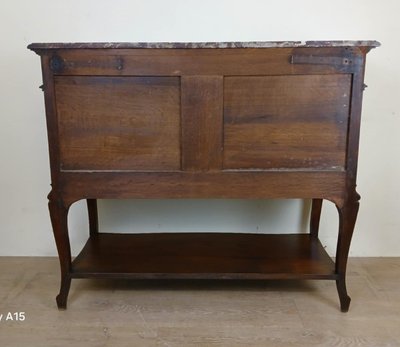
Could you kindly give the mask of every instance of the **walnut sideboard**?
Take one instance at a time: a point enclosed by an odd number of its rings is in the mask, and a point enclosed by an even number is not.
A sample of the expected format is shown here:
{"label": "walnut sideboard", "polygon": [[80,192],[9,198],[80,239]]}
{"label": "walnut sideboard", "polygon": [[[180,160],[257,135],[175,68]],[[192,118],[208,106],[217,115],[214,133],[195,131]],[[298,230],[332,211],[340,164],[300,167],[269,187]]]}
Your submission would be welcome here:
{"label": "walnut sideboard", "polygon": [[[57,302],[59,308],[66,308],[71,278],[288,279],[327,279],[336,281],[342,311],[348,311],[350,302],[345,283],[347,258],[360,200],[356,190],[356,179],[361,107],[366,53],[380,44],[375,41],[309,41],[303,42],[156,43],[37,43],[27,46],[41,56],[48,135],[52,188],[48,197],[50,214],[61,267],[61,287]],[[127,198],[231,198],[250,199],[293,198],[312,199],[310,230],[308,234],[188,233],[117,234],[98,232],[97,199],[123,199]],[[84,248],[73,261],[71,255],[67,218],[71,204],[82,199],[87,199],[90,235]],[[323,198],[333,202],[338,209],[339,225],[335,262],[330,258],[319,241],[318,231]]]}

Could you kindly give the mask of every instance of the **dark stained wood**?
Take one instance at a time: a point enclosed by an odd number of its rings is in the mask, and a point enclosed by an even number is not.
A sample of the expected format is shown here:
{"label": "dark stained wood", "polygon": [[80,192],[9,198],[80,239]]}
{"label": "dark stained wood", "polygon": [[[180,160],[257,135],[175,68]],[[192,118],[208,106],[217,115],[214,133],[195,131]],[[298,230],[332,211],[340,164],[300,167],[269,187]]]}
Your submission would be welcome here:
{"label": "dark stained wood", "polygon": [[[349,189],[352,193],[356,188],[356,181],[358,161],[358,154],[360,131],[362,100],[362,93],[364,89],[364,77],[365,63],[363,64],[359,64],[353,75],[351,106],[351,116],[349,120],[349,129],[348,136],[347,157],[348,185]],[[366,57],[365,58],[366,53],[364,53],[364,62]]]}
{"label": "dark stained wood", "polygon": [[61,170],[122,170],[126,169],[135,170],[172,170],[180,169],[180,98],[179,79],[171,77],[88,77],[63,76],[55,78],[55,93],[57,108],[60,148]]}
{"label": "dark stained wood", "polygon": [[336,256],[335,271],[338,275],[336,283],[341,305],[341,311],[346,312],[348,311],[351,300],[347,293],[346,284],[346,273],[348,256],[352,237],[358,213],[360,196],[354,189],[347,198],[343,205],[337,205],[337,208],[339,216],[339,225],[338,240],[336,252]]}
{"label": "dark stained wood", "polygon": [[183,76],[181,79],[181,88],[182,92],[181,97],[182,133],[182,169],[190,171],[204,171],[221,169],[222,163],[222,153],[223,147],[222,140],[223,132],[222,128],[223,120],[223,113],[222,109],[223,97],[223,80],[222,76]]}
{"label": "dark stained wood", "polygon": [[281,171],[226,171],[222,172],[166,172],[162,173],[152,172],[119,172],[111,174],[106,172],[63,172],[61,176],[64,196],[70,198],[72,202],[84,198],[140,198],[144,196],[148,198],[262,198],[308,198],[317,197],[327,199],[340,204],[345,192],[345,184],[346,176],[345,172]]}
{"label": "dark stained wood", "polygon": [[55,240],[59,256],[61,273],[61,280],[60,291],[56,298],[58,308],[62,309],[66,309],[68,295],[71,282],[71,252],[68,231],[68,214],[69,206],[65,205],[61,199],[57,195],[54,190],[48,196],[49,201],[48,206]]}
{"label": "dark stained wood", "polygon": [[351,299],[347,293],[346,282],[347,261],[352,237],[358,213],[360,196],[356,190],[356,184],[358,160],[362,99],[362,94],[364,87],[365,60],[368,49],[361,49],[363,55],[363,59],[361,63],[357,64],[353,76],[351,104],[351,115],[349,120],[349,124],[346,163],[347,172],[346,187],[347,194],[345,199],[342,204],[336,204],[339,216],[339,228],[337,245],[335,270],[338,275],[336,282],[342,312],[348,312]]}
{"label": "dark stained wood", "polygon": [[[94,76],[171,76],[194,75],[246,75],[268,75],[307,74],[333,74],[346,72],[351,73],[355,68],[354,64],[346,64],[338,66],[337,64],[292,64],[292,55],[300,50],[296,48],[287,48],[265,49],[249,48],[239,49],[203,49],[199,50],[185,49],[119,49],[115,50],[103,49],[91,50],[69,49],[45,52],[62,59],[62,68],[53,72],[57,75]],[[303,48],[300,52],[304,53],[323,52],[325,56],[349,56],[345,47],[330,47],[321,49],[313,48]],[[351,55],[363,55],[356,47]],[[192,64],[195,59],[197,64]]]}
{"label": "dark stained wood", "polygon": [[90,238],[82,251],[72,264],[72,277],[113,277],[138,278],[223,278],[227,279],[242,278],[254,279],[271,278],[295,278],[336,279],[333,262],[317,239],[312,238],[307,234],[269,235],[244,234],[202,233],[189,234],[185,233],[141,234],[117,234],[102,233]]}
{"label": "dark stained wood", "polygon": [[58,190],[58,177],[60,165],[58,132],[57,115],[57,109],[54,91],[54,79],[49,65],[50,57],[44,54],[41,58],[41,64],[43,83],[42,87],[44,92],[47,131],[49,155],[50,163],[51,183],[54,190]]}
{"label": "dark stained wood", "polygon": [[322,207],[323,199],[314,199],[316,198],[312,199],[312,203],[310,221],[310,235],[316,238],[318,237],[320,220]]}
{"label": "dark stained wood", "polygon": [[242,77],[226,77],[224,92],[224,168],[235,169],[246,168],[308,168],[338,170],[342,170],[345,166],[347,127],[348,127],[351,75],[347,74],[336,75],[266,76]]}
{"label": "dark stained wood", "polygon": [[89,232],[91,236],[92,236],[96,235],[99,231],[98,213],[97,206],[97,200],[95,199],[87,199],[88,216],[89,222]]}
{"label": "dark stained wood", "polygon": [[[29,46],[41,56],[49,147],[52,187],[49,197],[49,208],[61,269],[61,284],[57,302],[58,308],[66,308],[71,278],[104,277],[127,278],[307,278],[336,280],[342,312],[347,311],[350,303],[345,281],[348,255],[360,200],[356,190],[356,179],[362,95],[366,53],[379,43],[362,41],[322,42],[149,44],[34,44]],[[99,233],[96,199],[156,198],[313,198],[309,234],[294,235],[210,234],[178,234],[116,235]],[[68,229],[68,212],[72,203],[87,198],[90,236],[82,252],[72,263]],[[317,238],[323,198],[336,204],[339,215],[339,228],[335,264],[329,258]]]}

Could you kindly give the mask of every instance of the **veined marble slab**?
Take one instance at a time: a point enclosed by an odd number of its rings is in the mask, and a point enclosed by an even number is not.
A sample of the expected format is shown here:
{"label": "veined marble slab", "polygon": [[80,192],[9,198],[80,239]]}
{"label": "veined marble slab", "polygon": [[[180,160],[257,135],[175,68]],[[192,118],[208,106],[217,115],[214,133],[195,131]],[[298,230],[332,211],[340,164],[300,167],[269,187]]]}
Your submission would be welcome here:
{"label": "veined marble slab", "polygon": [[203,49],[248,48],[280,48],[303,47],[312,47],[316,48],[321,47],[370,47],[372,48],[380,46],[380,42],[368,40],[370,41],[261,41],[239,42],[139,42],[135,43],[123,42],[119,43],[115,42],[102,43],[98,42],[86,43],[32,43],[27,47],[32,50],[51,49],[136,49]]}

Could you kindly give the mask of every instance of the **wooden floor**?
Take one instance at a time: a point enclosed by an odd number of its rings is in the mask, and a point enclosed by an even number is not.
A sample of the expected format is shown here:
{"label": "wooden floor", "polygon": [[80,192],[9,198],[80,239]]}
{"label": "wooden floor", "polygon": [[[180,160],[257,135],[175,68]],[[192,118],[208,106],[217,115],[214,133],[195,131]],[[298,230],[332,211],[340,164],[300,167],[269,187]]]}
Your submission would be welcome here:
{"label": "wooden floor", "polygon": [[[54,298],[58,290],[59,280],[58,259],[52,258],[2,257],[0,261],[0,314],[4,314],[0,324],[0,346],[12,347],[35,346],[185,346],[264,346],[288,347],[295,346],[360,346],[367,347],[400,346],[400,258],[350,258],[348,276],[348,287],[352,300],[349,313],[340,313],[334,281],[264,281],[260,282],[178,281],[159,281],[73,280],[69,300],[68,311],[57,311]],[[22,321],[5,320],[9,312],[25,312],[26,319]]]}

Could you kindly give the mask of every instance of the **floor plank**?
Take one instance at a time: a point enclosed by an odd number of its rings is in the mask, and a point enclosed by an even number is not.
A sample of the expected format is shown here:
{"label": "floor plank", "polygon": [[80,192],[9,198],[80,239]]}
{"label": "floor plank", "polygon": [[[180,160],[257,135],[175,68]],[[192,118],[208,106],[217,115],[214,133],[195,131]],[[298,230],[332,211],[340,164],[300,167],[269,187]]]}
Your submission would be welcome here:
{"label": "floor plank", "polygon": [[[400,258],[351,258],[349,262],[348,287],[352,300],[349,312],[341,314],[334,281],[162,281],[92,280],[73,280],[69,300],[68,311],[57,311],[54,297],[58,290],[59,274],[57,258],[0,257],[0,313],[4,316],[0,323],[0,345],[9,347],[34,346],[173,346],[231,346],[235,347],[248,346],[369,346],[373,347],[400,346]],[[25,321],[5,321],[7,312],[25,312]]]}

